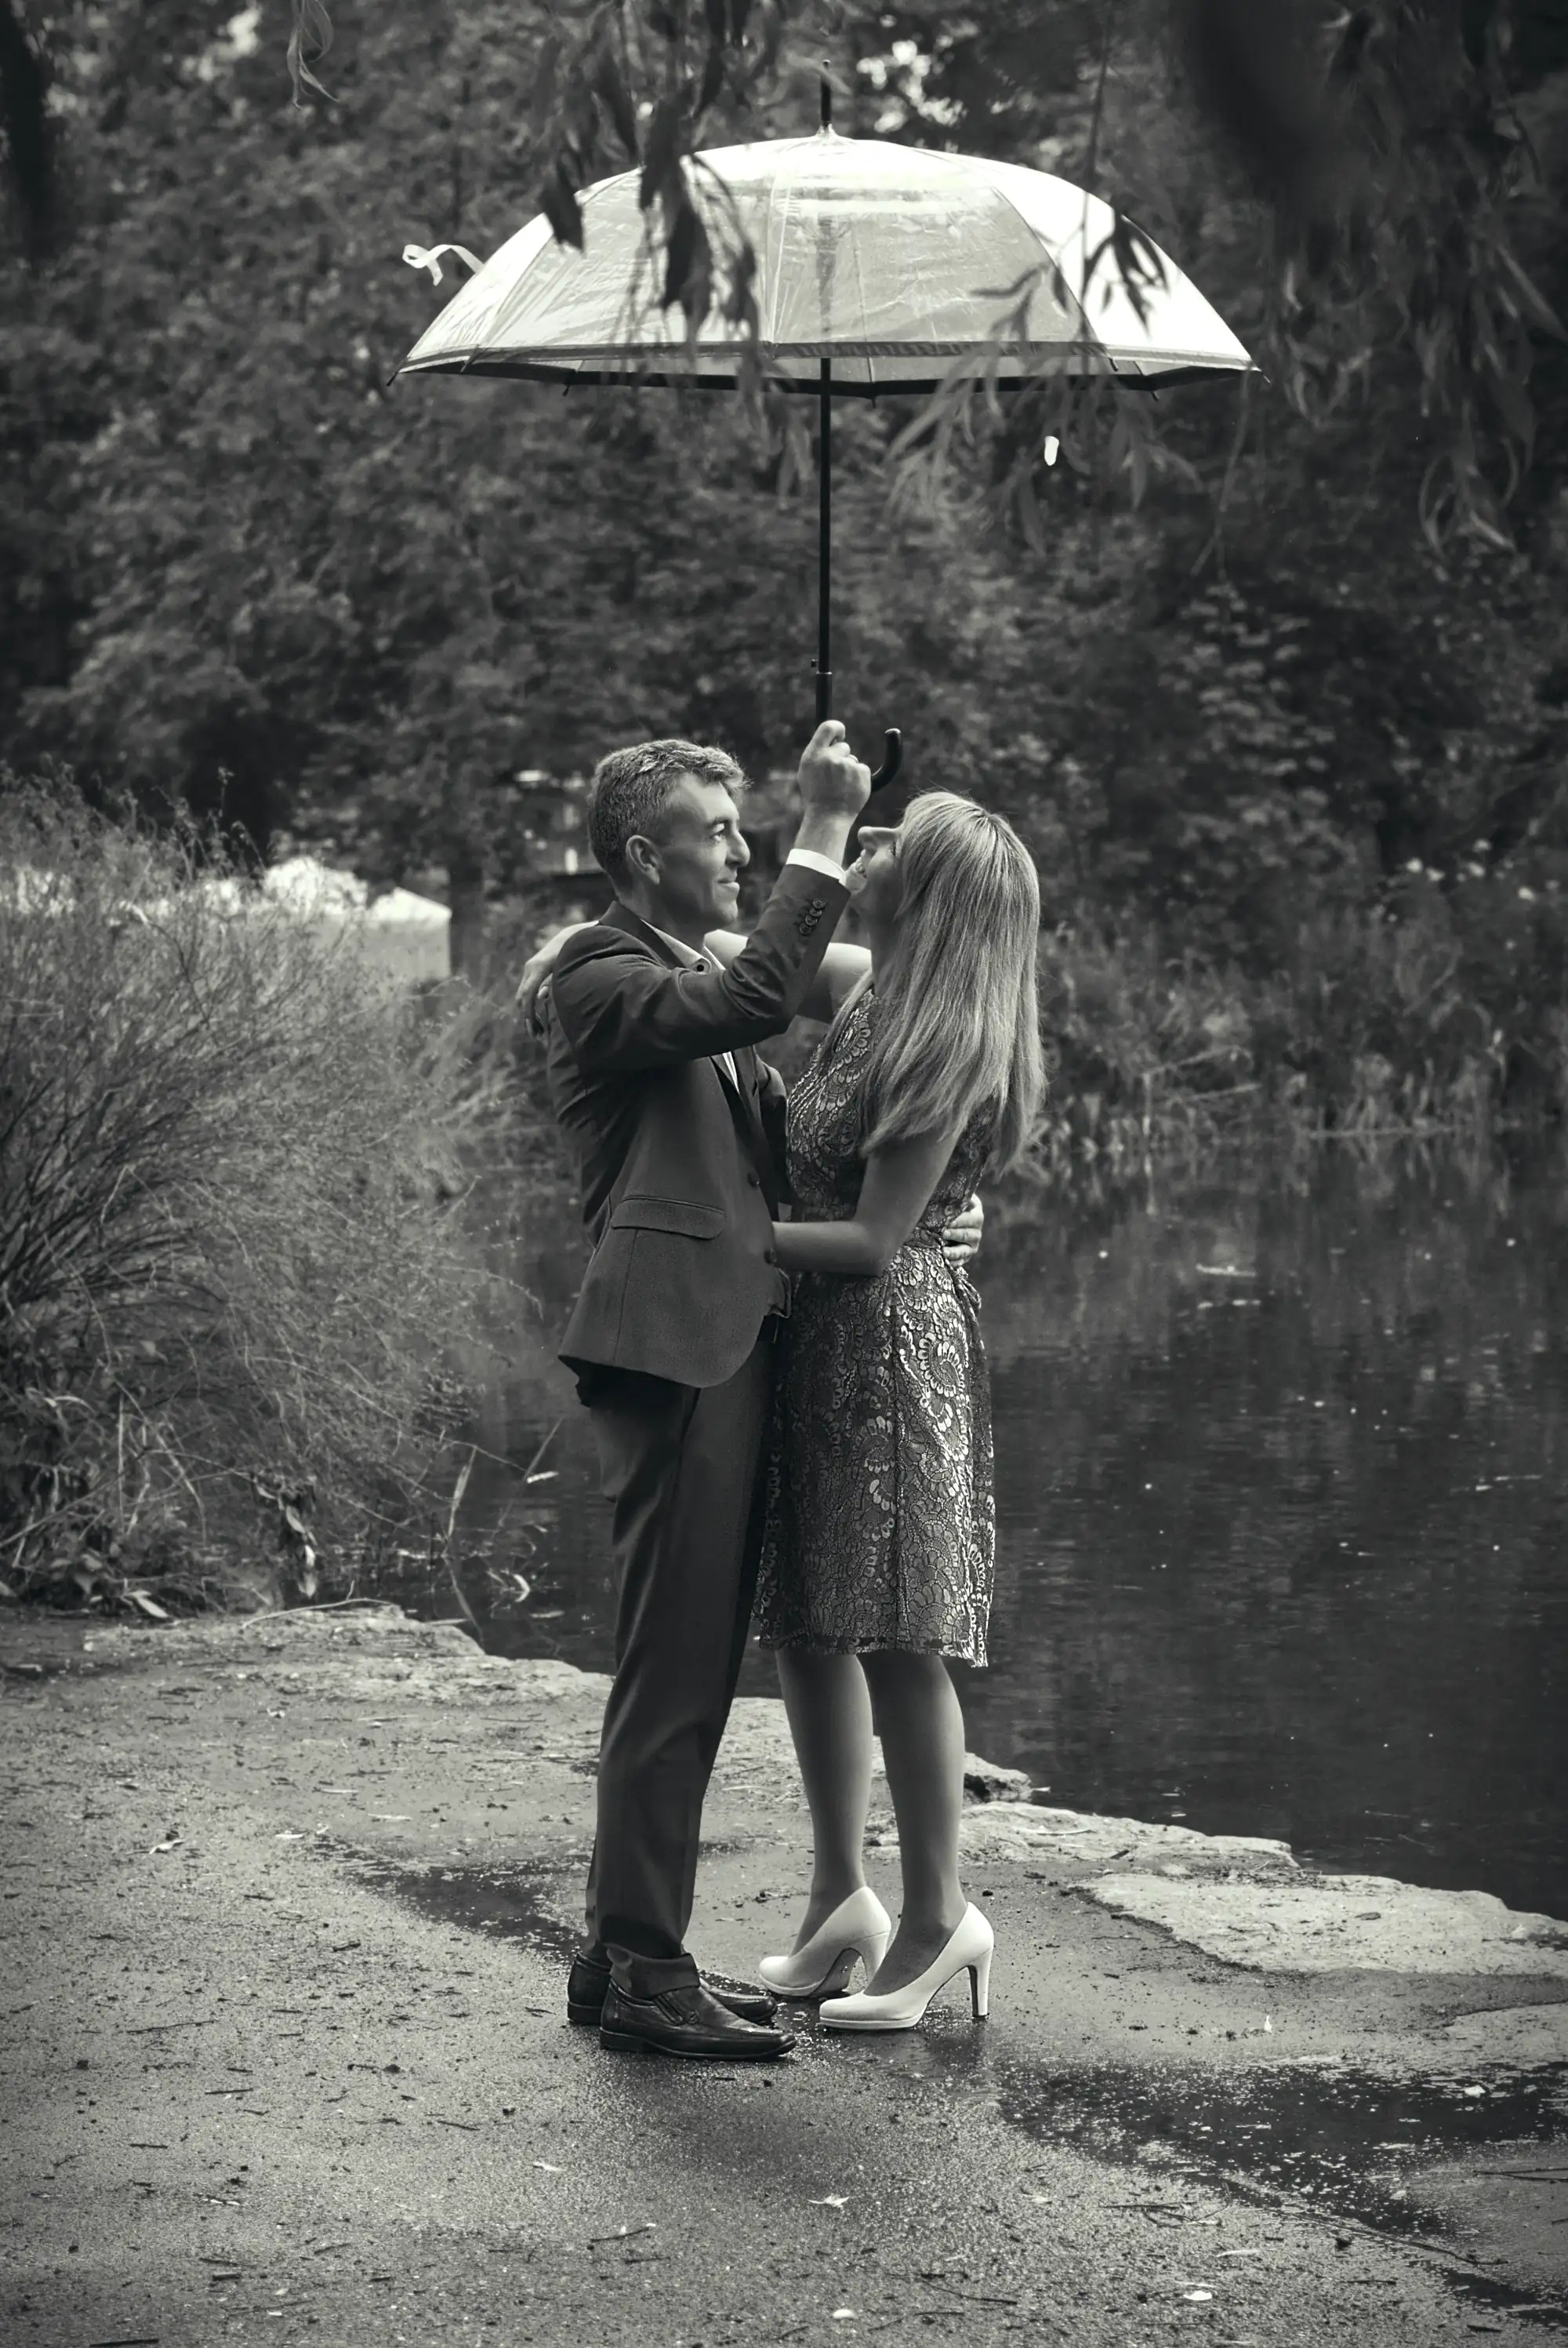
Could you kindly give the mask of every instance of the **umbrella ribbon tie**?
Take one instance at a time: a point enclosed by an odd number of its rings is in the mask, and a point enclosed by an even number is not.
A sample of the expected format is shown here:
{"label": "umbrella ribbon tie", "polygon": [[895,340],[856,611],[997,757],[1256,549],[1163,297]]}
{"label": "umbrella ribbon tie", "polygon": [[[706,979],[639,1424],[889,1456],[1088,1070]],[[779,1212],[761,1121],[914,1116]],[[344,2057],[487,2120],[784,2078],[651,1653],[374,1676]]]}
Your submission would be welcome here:
{"label": "umbrella ribbon tie", "polygon": [[445,242],[427,248],[413,243],[406,244],[402,254],[404,262],[414,268],[429,268],[434,284],[440,284],[443,275],[439,256],[449,253],[464,261],[472,272],[477,273],[483,265],[477,257],[461,244]]}

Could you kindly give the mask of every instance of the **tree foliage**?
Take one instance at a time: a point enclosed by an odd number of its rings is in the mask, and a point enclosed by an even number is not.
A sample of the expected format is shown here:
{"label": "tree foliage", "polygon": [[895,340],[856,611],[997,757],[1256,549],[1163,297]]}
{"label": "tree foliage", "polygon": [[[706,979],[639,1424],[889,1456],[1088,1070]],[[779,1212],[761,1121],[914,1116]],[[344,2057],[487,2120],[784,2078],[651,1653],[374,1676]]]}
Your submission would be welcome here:
{"label": "tree foliage", "polygon": [[1002,0],[974,9],[632,5],[345,0],[298,20],[293,101],[289,0],[169,0],[153,42],[133,0],[31,0],[28,33],[49,88],[52,243],[11,240],[0,413],[0,727],[15,749],[236,820],[260,844],[282,829],[337,844],[371,873],[505,880],[518,857],[514,776],[582,770],[613,740],[675,731],[726,741],[756,770],[786,765],[809,713],[814,510],[776,428],[727,398],[389,378],[429,316],[431,284],[397,260],[409,238],[493,249],[547,198],[570,234],[575,191],[597,170],[640,168],[673,302],[734,301],[734,273],[680,234],[689,147],[809,125],[825,56],[846,130],[1017,156],[1092,185],[1176,255],[1265,363],[1248,395],[1201,385],[1150,403],[1048,382],[1006,404],[889,402],[841,415],[836,585],[843,713],[857,735],[903,723],[912,774],[999,797],[1032,829],[1055,911],[1134,901],[1204,950],[1276,955],[1302,889],[1370,902],[1414,860],[1456,884],[1472,863],[1544,891],[1556,878],[1563,746],[1568,374],[1550,318],[1563,304],[1568,100],[1559,10],[1375,0],[1346,17],[1274,8],[1293,43],[1259,48],[1245,0]]}

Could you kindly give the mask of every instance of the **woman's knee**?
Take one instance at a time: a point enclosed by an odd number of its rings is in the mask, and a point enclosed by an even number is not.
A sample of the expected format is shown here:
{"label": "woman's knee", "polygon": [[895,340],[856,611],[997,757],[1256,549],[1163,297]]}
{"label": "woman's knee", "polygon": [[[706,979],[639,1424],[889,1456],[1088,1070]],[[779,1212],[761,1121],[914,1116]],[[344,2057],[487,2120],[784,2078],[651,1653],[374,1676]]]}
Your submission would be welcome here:
{"label": "woman's knee", "polygon": [[874,1702],[907,1698],[940,1698],[952,1686],[944,1660],[939,1654],[924,1652],[886,1650],[868,1652],[860,1658]]}

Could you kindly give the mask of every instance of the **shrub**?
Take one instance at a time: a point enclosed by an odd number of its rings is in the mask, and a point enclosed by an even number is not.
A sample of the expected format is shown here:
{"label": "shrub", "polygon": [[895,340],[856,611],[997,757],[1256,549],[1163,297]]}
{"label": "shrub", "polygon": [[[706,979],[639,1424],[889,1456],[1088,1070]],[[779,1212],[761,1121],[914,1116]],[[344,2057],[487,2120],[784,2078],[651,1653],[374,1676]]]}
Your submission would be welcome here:
{"label": "shrub", "polygon": [[1374,907],[1354,912],[1332,908],[1303,914],[1284,971],[1260,990],[1255,1029],[1260,1056],[1276,1068],[1297,1119],[1321,1130],[1368,1133],[1476,1130],[1557,1120],[1568,1103],[1562,1044],[1567,999],[1568,904],[1557,893],[1541,894],[1501,873],[1475,873],[1445,886],[1434,875],[1416,869]]}
{"label": "shrub", "polygon": [[1165,925],[1127,911],[1063,925],[1042,942],[1042,1017],[1055,1063],[1038,1155],[1043,1167],[1078,1157],[1138,1159],[1159,1149],[1278,1133],[1298,1137],[1468,1132],[1558,1120],[1568,1107],[1568,897],[1480,872],[1449,887],[1419,871],[1362,906],[1304,899],[1270,968],[1169,948]]}
{"label": "shrub", "polygon": [[92,815],[76,797],[5,779],[0,800],[0,1570],[10,1590],[119,1594],[156,1572],[166,1589],[200,1593],[258,1546],[258,1506],[308,1584],[316,1543],[387,1540],[408,1517],[451,1413],[444,1350],[463,1323],[470,1287],[451,1131],[464,1061],[462,1024],[399,1001],[356,957],[352,934],[329,942],[262,897],[207,840],[162,838]]}
{"label": "shrub", "polygon": [[1074,1154],[1142,1157],[1179,1141],[1214,1142],[1235,1131],[1238,1117],[1257,1107],[1259,1086],[1254,1066],[1252,990],[1233,968],[1166,953],[1155,924],[1125,916],[1062,927],[1041,941],[1041,1018],[1052,1064],[1040,1148],[1047,1163]]}

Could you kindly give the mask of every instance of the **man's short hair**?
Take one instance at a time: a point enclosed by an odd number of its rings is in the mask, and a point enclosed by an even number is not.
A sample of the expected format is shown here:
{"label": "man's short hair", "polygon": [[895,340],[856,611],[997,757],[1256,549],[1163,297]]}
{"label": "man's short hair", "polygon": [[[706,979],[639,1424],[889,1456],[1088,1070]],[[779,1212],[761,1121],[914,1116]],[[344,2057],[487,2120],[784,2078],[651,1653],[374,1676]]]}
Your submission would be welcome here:
{"label": "man's short hair", "polygon": [[593,772],[588,806],[588,839],[595,859],[614,885],[620,886],[630,877],[625,853],[628,841],[636,835],[660,840],[672,792],[683,774],[723,785],[733,793],[745,788],[745,778],[736,761],[725,751],[677,738],[661,738],[612,752],[600,760]]}

